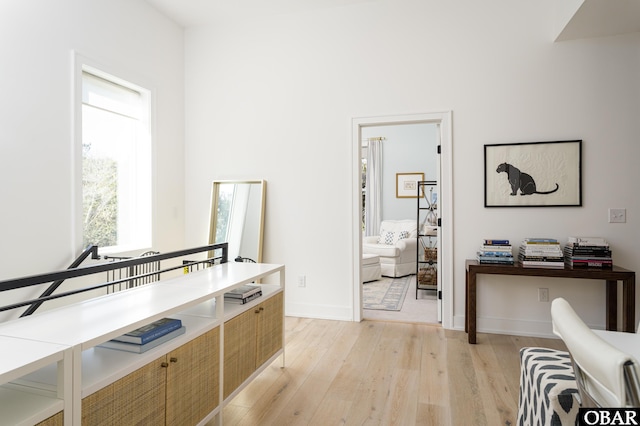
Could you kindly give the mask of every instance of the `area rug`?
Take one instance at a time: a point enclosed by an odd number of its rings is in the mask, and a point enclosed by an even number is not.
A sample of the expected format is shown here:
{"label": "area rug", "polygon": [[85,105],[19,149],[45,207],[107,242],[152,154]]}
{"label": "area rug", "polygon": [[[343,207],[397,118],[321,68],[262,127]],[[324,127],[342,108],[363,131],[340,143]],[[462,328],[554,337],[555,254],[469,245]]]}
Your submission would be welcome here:
{"label": "area rug", "polygon": [[375,310],[400,311],[401,309],[408,289],[411,276],[393,278],[383,277],[379,280],[366,283],[363,284],[363,308]]}

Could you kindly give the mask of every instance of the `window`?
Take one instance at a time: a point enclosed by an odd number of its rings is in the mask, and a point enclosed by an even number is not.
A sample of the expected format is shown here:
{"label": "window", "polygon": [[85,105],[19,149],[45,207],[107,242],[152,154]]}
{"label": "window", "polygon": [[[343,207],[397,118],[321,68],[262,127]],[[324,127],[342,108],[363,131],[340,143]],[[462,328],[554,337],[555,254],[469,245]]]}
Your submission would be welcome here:
{"label": "window", "polygon": [[82,66],[81,138],[82,148],[82,239],[83,247],[93,244],[98,245],[102,251],[123,251],[151,247],[151,173],[150,92],[145,89],[90,67]]}

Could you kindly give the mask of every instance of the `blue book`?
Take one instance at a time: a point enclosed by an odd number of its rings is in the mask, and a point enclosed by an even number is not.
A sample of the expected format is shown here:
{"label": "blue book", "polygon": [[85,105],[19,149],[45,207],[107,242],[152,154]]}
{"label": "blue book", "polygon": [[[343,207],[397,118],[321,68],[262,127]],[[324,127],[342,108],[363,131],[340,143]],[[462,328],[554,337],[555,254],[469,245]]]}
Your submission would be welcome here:
{"label": "blue book", "polygon": [[512,252],[510,251],[494,251],[482,250],[478,252],[479,257],[480,256],[501,257],[512,257]]}
{"label": "blue book", "polygon": [[138,344],[123,342],[112,340],[107,341],[97,346],[111,349],[115,349],[129,352],[142,353],[160,345],[176,337],[185,333],[187,327],[181,326],[181,327],[170,332],[145,344]]}
{"label": "blue book", "polygon": [[138,345],[142,345],[154,340],[180,328],[182,324],[180,319],[167,318],[163,318],[158,320],[125,334],[112,339],[114,341],[138,344]]}
{"label": "blue book", "polygon": [[509,245],[510,243],[511,242],[507,239],[487,239],[483,240],[483,242],[484,245],[498,245],[496,246]]}

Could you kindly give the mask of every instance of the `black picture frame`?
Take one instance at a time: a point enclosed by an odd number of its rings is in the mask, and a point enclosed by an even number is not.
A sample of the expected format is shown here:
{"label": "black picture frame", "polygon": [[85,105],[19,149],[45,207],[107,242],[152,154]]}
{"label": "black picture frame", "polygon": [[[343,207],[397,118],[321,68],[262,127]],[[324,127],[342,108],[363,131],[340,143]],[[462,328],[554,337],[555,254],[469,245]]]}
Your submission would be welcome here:
{"label": "black picture frame", "polygon": [[566,141],[540,142],[528,142],[504,144],[484,144],[484,207],[582,207],[582,140],[568,140]]}

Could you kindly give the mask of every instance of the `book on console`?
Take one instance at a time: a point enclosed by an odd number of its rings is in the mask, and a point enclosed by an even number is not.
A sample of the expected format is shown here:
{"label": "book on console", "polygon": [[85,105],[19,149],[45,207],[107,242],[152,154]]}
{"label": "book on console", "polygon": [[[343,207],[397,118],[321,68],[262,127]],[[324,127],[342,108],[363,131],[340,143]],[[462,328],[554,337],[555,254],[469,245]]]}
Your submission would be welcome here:
{"label": "book on console", "polygon": [[560,269],[564,268],[565,264],[563,261],[559,262],[560,261],[539,261],[523,260],[519,260],[520,264],[524,267],[531,267],[554,268],[560,268]]}
{"label": "book on console", "polygon": [[604,253],[611,253],[611,249],[608,245],[606,246],[594,246],[588,245],[576,246],[571,243],[566,244],[564,250],[573,253],[601,254]]}
{"label": "book on console", "polygon": [[566,256],[565,259],[566,260],[587,261],[585,260],[594,261],[612,261],[612,257],[610,256],[578,256],[572,255],[570,256]]}
{"label": "book on console", "polygon": [[486,258],[478,257],[477,260],[480,264],[486,264],[507,265],[513,265],[514,263],[514,259],[513,257],[507,258],[498,258],[492,257]]}
{"label": "book on console", "polygon": [[233,303],[238,304],[244,304],[262,296],[262,291],[258,291],[258,292],[252,294],[244,298],[229,297],[225,297],[225,302]]}
{"label": "book on console", "polygon": [[557,239],[549,238],[526,238],[523,240],[523,244],[528,246],[529,245],[559,245],[559,241]]}
{"label": "book on console", "polygon": [[246,298],[256,293],[261,291],[261,287],[258,285],[251,285],[247,284],[230,290],[224,294],[225,298],[234,298],[241,299]]}
{"label": "book on console", "polygon": [[504,245],[500,246],[494,245],[486,245],[484,244],[480,246],[480,250],[483,251],[506,252],[511,253],[512,251],[512,246],[510,245]]}
{"label": "book on console", "polygon": [[553,262],[554,261],[558,261],[563,262],[564,258],[561,251],[557,253],[533,254],[519,253],[517,257],[521,260],[545,260]]}
{"label": "book on console", "polygon": [[577,246],[608,246],[606,239],[601,237],[568,237],[567,242],[570,244]]}
{"label": "book on console", "polygon": [[145,344],[139,344],[110,340],[98,345],[100,347],[136,353],[143,353],[164,343],[176,337],[185,333],[187,327],[181,326],[181,327],[170,332]]}
{"label": "book on console", "polygon": [[594,259],[581,260],[571,259],[566,261],[566,264],[573,267],[581,267],[604,268],[612,268],[613,264],[612,260],[592,260]]}
{"label": "book on console", "polygon": [[145,344],[180,328],[182,324],[180,319],[168,318],[163,318],[117,337],[111,340],[122,342],[137,344]]}
{"label": "book on console", "polygon": [[510,245],[510,241],[507,239],[484,239],[483,242],[484,245],[493,246],[501,246]]}
{"label": "book on console", "polygon": [[504,257],[512,257],[512,253],[509,249],[509,251],[493,251],[481,249],[481,250],[476,253],[480,256]]}
{"label": "book on console", "polygon": [[563,250],[519,250],[519,255],[525,256],[538,257],[563,257]]}

